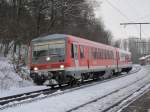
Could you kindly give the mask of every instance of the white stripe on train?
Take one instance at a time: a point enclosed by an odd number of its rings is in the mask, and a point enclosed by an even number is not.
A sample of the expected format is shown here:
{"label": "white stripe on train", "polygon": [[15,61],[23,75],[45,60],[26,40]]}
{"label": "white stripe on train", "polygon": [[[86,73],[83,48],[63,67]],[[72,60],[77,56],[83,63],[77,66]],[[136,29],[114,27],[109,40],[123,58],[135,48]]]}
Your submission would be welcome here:
{"label": "white stripe on train", "polygon": [[[57,69],[52,68],[48,69],[38,70],[37,72],[53,71],[58,71],[63,70],[70,71],[74,71],[79,70],[77,71],[88,70],[92,70],[90,71],[99,70],[104,70],[104,71],[108,69],[112,69],[116,70],[117,69],[117,65],[110,65],[106,66],[91,66],[88,68],[87,66],[81,67],[82,66],[76,67],[68,67],[63,69],[61,68],[55,68]],[[132,67],[132,64],[126,64],[122,65],[123,64],[119,65],[118,66],[119,69],[123,68]]]}

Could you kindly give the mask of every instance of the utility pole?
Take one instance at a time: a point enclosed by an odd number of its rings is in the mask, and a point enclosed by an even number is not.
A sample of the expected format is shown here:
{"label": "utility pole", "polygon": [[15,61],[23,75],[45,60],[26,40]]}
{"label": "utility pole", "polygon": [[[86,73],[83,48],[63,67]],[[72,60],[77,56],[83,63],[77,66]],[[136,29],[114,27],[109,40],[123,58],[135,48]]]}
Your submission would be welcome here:
{"label": "utility pole", "polygon": [[125,25],[123,26],[128,25],[140,25],[140,41],[142,37],[141,32],[141,26],[146,24],[150,24],[150,23],[146,22],[141,23],[137,22],[137,23],[132,22],[130,23],[120,23],[120,25]]}
{"label": "utility pole", "polygon": [[[148,45],[150,45],[150,42],[142,42],[141,38],[142,40],[142,34],[141,33],[142,29],[142,25],[149,25],[150,23],[148,22],[132,22],[128,23],[120,23],[120,25],[125,25],[123,26],[130,25],[139,25],[140,30],[139,28],[140,32],[140,36],[139,41],[137,40],[136,44],[137,42],[137,48],[139,51],[139,47],[140,49],[139,53],[140,51],[140,55],[145,55],[150,53],[148,51],[147,53],[146,46]],[[142,44],[143,46],[141,46]],[[144,45],[145,45],[145,46],[144,46]]]}

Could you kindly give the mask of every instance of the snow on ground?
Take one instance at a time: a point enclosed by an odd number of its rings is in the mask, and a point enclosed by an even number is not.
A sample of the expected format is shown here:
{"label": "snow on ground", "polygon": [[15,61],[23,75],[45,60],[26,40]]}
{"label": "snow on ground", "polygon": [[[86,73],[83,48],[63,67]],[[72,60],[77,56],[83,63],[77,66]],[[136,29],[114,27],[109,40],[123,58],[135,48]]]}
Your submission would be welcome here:
{"label": "snow on ground", "polygon": [[26,93],[34,91],[36,91],[48,88],[50,87],[42,86],[28,86],[26,87],[16,88],[12,88],[9,90],[4,90],[1,92],[0,93],[0,98],[3,97],[5,97],[19,94]]}
{"label": "snow on ground", "polygon": [[10,64],[7,58],[1,57],[0,58],[0,97],[10,96],[11,95],[20,94],[25,92],[29,92],[35,90],[33,91],[40,90],[46,88],[48,87],[42,86],[34,86],[33,83],[26,80],[24,80],[16,73],[15,72],[13,68],[12,64]]}
{"label": "snow on ground", "polygon": [[[95,102],[91,104],[89,104],[77,110],[73,111],[74,112],[99,112],[109,107],[123,99],[127,97],[131,94],[135,92],[140,88],[144,86],[147,81],[148,83],[150,78],[145,77],[145,78],[137,83],[134,84],[130,86],[125,89],[123,89],[120,91],[118,91],[118,92],[111,95]],[[149,85],[147,85],[145,89],[141,90],[144,91],[146,88],[147,90],[150,86],[150,83]],[[117,111],[113,111],[111,112],[115,112]],[[137,93],[136,93],[137,95],[139,94]],[[143,83],[144,81],[145,83]]]}
{"label": "snow on ground", "polygon": [[[74,107],[78,106],[92,100],[102,96],[120,88],[133,82],[140,79],[144,78],[144,79],[135,84],[130,88],[119,93],[117,94],[120,95],[122,93],[124,93],[124,95],[127,95],[123,92],[131,92],[136,90],[134,88],[138,87],[142,84],[148,83],[146,82],[150,80],[150,74],[149,76],[150,69],[147,68],[149,67],[142,67],[142,69],[137,73],[132,74],[118,79],[115,79],[111,81],[103,83],[89,87],[78,90],[60,95],[51,97],[41,100],[26,104],[19,105],[15,107],[10,108],[3,110],[0,111],[3,112],[65,112],[70,109]],[[100,107],[104,107],[106,106],[108,102],[107,103],[99,102]],[[114,99],[118,97],[120,96],[113,97]],[[91,108],[95,108],[93,105]],[[88,109],[85,111],[88,112]],[[81,111],[79,112],[82,112],[84,109]],[[109,101],[112,101],[112,97],[111,100]]]}

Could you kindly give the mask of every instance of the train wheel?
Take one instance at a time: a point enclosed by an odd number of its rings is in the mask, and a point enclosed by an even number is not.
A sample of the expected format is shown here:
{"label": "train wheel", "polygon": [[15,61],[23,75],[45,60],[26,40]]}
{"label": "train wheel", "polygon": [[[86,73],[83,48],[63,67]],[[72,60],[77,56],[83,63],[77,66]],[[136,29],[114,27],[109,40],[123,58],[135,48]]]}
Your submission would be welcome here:
{"label": "train wheel", "polygon": [[62,86],[62,84],[59,84],[60,89]]}
{"label": "train wheel", "polygon": [[110,70],[110,74],[109,78],[113,77],[113,72],[114,71]]}
{"label": "train wheel", "polygon": [[49,86],[52,88],[50,89],[54,89],[54,85]]}
{"label": "train wheel", "polygon": [[74,84],[75,86],[75,82],[76,82],[74,77],[72,76],[67,76],[67,82],[69,86],[73,87]]}
{"label": "train wheel", "polygon": [[113,71],[111,70],[107,70],[104,75],[103,74],[104,79],[108,79],[112,77],[113,75]]}
{"label": "train wheel", "polygon": [[98,73],[93,73],[93,78],[91,79],[96,80],[100,79],[100,74]]}
{"label": "train wheel", "polygon": [[71,80],[70,85],[72,88],[74,86],[75,82],[74,80]]}

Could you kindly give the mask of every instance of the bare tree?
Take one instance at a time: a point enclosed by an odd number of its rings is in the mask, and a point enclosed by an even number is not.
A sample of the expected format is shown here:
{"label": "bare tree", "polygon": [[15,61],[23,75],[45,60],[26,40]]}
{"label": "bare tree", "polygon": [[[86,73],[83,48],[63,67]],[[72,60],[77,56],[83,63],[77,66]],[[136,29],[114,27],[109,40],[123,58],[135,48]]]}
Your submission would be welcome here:
{"label": "bare tree", "polygon": [[9,48],[7,47],[10,42],[13,41],[18,41],[13,43],[16,43],[14,44],[20,43],[24,43],[29,45],[31,39],[35,38],[41,35],[45,35],[55,33],[71,34],[77,36],[91,40],[104,43],[109,44],[112,36],[110,32],[105,30],[103,23],[96,19],[95,19],[93,6],[89,4],[83,0],[1,0],[0,3],[0,38],[3,43],[6,47],[6,55]]}

